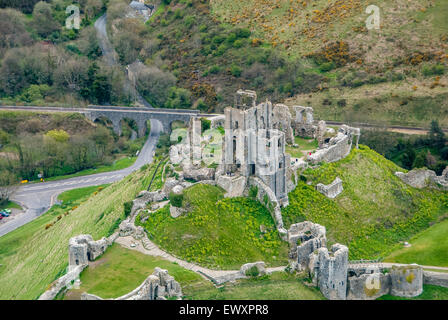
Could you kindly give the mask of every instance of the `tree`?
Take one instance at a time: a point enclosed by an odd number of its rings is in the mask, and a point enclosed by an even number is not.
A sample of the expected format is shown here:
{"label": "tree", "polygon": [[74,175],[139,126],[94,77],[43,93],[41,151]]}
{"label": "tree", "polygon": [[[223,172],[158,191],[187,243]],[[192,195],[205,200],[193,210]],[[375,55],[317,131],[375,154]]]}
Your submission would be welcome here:
{"label": "tree", "polygon": [[433,120],[431,123],[431,127],[429,132],[428,134],[431,145],[435,146],[439,148],[443,148],[445,145],[446,140],[445,135],[442,129],[441,129],[437,120]]}
{"label": "tree", "polygon": [[421,168],[425,166],[426,164],[426,155],[422,152],[420,152],[416,157],[412,166],[412,168]]}
{"label": "tree", "polygon": [[35,6],[33,12],[33,25],[39,35],[43,37],[47,37],[53,32],[60,29],[57,22],[54,19],[52,15],[52,9],[50,4],[42,1],[39,1]]}
{"label": "tree", "polygon": [[99,104],[103,104],[110,103],[111,99],[111,89],[112,91],[111,85],[108,80],[107,76],[105,75],[99,74],[101,75],[96,75],[95,79],[92,85],[92,92],[94,97]]}
{"label": "tree", "polygon": [[5,170],[4,170],[0,172],[0,204],[3,204],[9,201],[10,196],[16,191],[17,187],[17,177],[9,171]]}
{"label": "tree", "polygon": [[137,89],[156,106],[164,106],[167,100],[170,88],[174,86],[176,82],[176,78],[171,73],[163,71],[153,65],[152,67],[145,68],[138,73],[137,78]]}
{"label": "tree", "polygon": [[11,48],[18,47],[31,44],[32,40],[30,36],[25,27],[24,16],[19,12],[15,10],[9,9],[2,9],[0,12],[0,58],[2,57],[7,50]]}
{"label": "tree", "polygon": [[409,142],[406,143],[406,148],[402,156],[401,162],[402,160],[403,167],[410,170],[411,169],[416,157],[415,151],[414,150]]}

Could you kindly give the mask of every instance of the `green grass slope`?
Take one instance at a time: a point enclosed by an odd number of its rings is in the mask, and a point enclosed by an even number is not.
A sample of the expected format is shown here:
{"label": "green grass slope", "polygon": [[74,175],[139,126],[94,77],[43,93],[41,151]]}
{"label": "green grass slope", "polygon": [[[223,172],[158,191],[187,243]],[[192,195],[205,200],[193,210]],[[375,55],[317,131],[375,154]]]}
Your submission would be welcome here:
{"label": "green grass slope", "polygon": [[[443,217],[448,211],[448,198],[446,193],[433,190],[419,190],[406,185],[393,173],[402,169],[365,146],[360,146],[360,150],[354,149],[348,157],[335,163],[324,164],[315,170],[307,169],[295,190],[289,194],[290,205],[282,210],[283,218],[287,227],[293,223],[308,220],[324,225],[327,229],[327,235],[330,242],[338,242],[349,246],[351,259],[368,259],[384,257],[398,246],[399,241],[409,240],[412,236],[429,227],[431,223]],[[327,198],[315,190],[315,186],[319,183],[330,184],[336,177],[340,177],[343,182],[344,191],[334,200]],[[307,178],[311,185],[304,182]]]}
{"label": "green grass slope", "polygon": [[168,270],[169,274],[173,276],[181,285],[183,289],[190,286],[213,287],[211,283],[204,279],[199,274],[183,268],[176,264],[161,258],[149,256],[136,251],[124,248],[117,244],[113,244],[110,248],[107,249],[106,253],[81,273],[80,277],[81,283],[80,289],[72,289],[65,295],[64,299],[79,299],[81,293],[86,292],[97,295],[103,298],[116,298],[125,294],[137,288],[149,275],[153,273],[156,267]]}
{"label": "green grass slope", "polygon": [[[223,198],[224,191],[220,187],[198,184],[185,190],[184,195],[183,206],[189,209],[189,212],[175,219],[170,216],[169,205],[150,215],[143,225],[151,239],[162,248],[171,253],[186,260],[206,266],[219,269],[239,269],[242,264],[262,260],[269,265],[278,266],[287,264],[287,243],[281,241],[279,237],[270,214],[264,206],[257,201],[247,198]],[[260,229],[261,224],[267,231],[263,234]]]}
{"label": "green grass slope", "polygon": [[444,220],[443,222],[438,223],[412,237],[409,242],[413,246],[406,248],[401,248],[391,253],[385,260],[389,262],[406,263],[415,263],[423,265],[438,266],[448,267],[448,220]]}
{"label": "green grass slope", "polygon": [[166,269],[181,285],[185,300],[232,300],[257,299],[270,300],[277,299],[300,300],[318,300],[323,298],[318,289],[305,286],[301,277],[292,275],[282,272],[278,272],[260,278],[237,281],[233,283],[227,283],[223,286],[218,288],[195,272],[186,269],[164,259],[143,254],[137,251],[127,249],[115,244],[107,250],[105,254],[83,271],[80,277],[82,283],[80,289],[73,289],[67,292],[62,298],[68,300],[78,300],[83,292],[92,293],[104,298],[115,298],[129,292],[139,286],[147,276],[153,273],[155,267]]}
{"label": "green grass slope", "polygon": [[[68,262],[67,249],[69,238],[81,234],[91,234],[95,240],[111,234],[124,217],[123,203],[133,200],[137,194],[149,183],[148,179],[151,170],[141,170],[133,174],[99,192],[95,191],[89,199],[84,191],[71,191],[71,194],[62,195],[62,199],[66,200],[62,206],[56,206],[44,215],[29,223],[0,238],[0,291],[0,299],[36,299],[47,289],[51,282],[65,273]],[[94,191],[90,189],[87,193]]]}

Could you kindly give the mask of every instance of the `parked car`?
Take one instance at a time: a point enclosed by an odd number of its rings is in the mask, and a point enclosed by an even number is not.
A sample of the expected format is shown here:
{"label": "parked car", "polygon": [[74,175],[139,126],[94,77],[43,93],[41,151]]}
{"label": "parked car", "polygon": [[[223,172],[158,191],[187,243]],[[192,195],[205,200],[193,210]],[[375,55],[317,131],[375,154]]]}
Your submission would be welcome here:
{"label": "parked car", "polygon": [[0,214],[0,220],[4,219],[3,218],[2,214],[1,216]]}
{"label": "parked car", "polygon": [[11,215],[3,211],[1,211],[0,214],[0,216],[4,217],[8,217]]}

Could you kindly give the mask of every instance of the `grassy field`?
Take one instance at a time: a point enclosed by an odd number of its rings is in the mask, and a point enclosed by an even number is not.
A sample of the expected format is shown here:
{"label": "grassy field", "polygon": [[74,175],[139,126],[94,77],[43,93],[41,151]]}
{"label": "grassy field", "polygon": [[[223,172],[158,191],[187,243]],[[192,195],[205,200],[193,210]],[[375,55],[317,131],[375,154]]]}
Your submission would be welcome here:
{"label": "grassy field", "polygon": [[106,253],[81,273],[80,279],[82,283],[80,289],[72,289],[65,295],[65,299],[79,299],[81,293],[86,292],[94,294],[104,298],[116,298],[133,290],[141,284],[149,275],[153,273],[155,268],[158,267],[165,269],[181,284],[182,288],[187,288],[190,286],[213,287],[211,283],[203,278],[198,274],[183,268],[176,264],[161,258],[149,256],[136,251],[124,248],[117,244],[113,244],[110,248],[107,249]]}
{"label": "grassy field", "polygon": [[[287,264],[287,243],[281,241],[276,230],[271,216],[265,207],[258,202],[247,198],[223,198],[224,191],[220,188],[213,186],[199,184],[184,190],[183,208],[188,208],[188,213],[175,219],[170,216],[169,205],[150,215],[148,219],[143,225],[148,232],[150,239],[167,251],[183,259],[213,268],[222,269],[239,269],[242,264],[262,260],[269,265],[278,266]],[[263,224],[265,232],[259,230]],[[136,222],[139,223],[140,216]]]}
{"label": "grassy field", "polygon": [[311,300],[324,299],[317,289],[305,286],[300,277],[295,276],[280,272],[262,278],[238,281],[234,283],[229,283],[217,289],[210,281],[206,280],[196,273],[183,268],[176,264],[158,257],[149,256],[136,251],[124,248],[117,244],[113,244],[101,258],[84,270],[80,277],[82,283],[80,289],[73,289],[67,292],[62,298],[68,300],[76,300],[80,298],[81,293],[86,292],[94,294],[104,298],[116,298],[131,291],[140,285],[147,276],[153,273],[156,266],[165,269],[180,283],[184,295],[184,299],[191,300],[267,299]]}
{"label": "grassy field", "polygon": [[387,295],[381,297],[377,300],[448,300],[448,288],[430,285],[424,285],[423,288],[423,293],[419,296],[412,298],[406,298]]}
{"label": "grassy field", "polygon": [[197,287],[192,290],[184,290],[187,299],[214,300],[321,300],[325,299],[317,288],[307,286],[303,284],[302,278],[282,272],[277,272],[270,275],[254,279],[246,279],[237,281],[234,283],[227,283],[218,289],[214,287]]}
{"label": "grassy field", "polygon": [[385,260],[386,262],[409,263],[415,263],[423,265],[448,267],[448,220],[444,220],[419,233],[409,240],[409,243],[413,246],[406,248],[401,248],[391,253]]}
{"label": "grassy field", "polygon": [[[403,170],[365,146],[360,146],[359,150],[354,149],[348,157],[338,162],[325,164],[314,170],[308,169],[303,174],[313,185],[309,185],[301,179],[297,187],[289,196],[290,205],[282,210],[283,218],[287,227],[293,223],[308,220],[324,225],[327,229],[327,235],[330,243],[337,242],[350,246],[350,259],[364,259],[384,257],[400,246],[399,241],[407,241],[419,232],[429,227],[433,223],[448,212],[448,197],[446,193],[433,190],[421,190],[415,189],[403,183],[393,172]],[[343,182],[344,191],[334,200],[329,199],[315,190],[314,186],[318,183],[330,184],[336,177],[340,177]]]}
{"label": "grassy field", "polygon": [[294,143],[298,145],[298,147],[294,147],[289,145],[286,146],[286,152],[290,154],[292,157],[297,158],[302,158],[300,157],[307,155],[303,152],[317,149],[318,145],[317,141],[316,139],[312,139],[297,137],[294,138]]}
{"label": "grassy field", "polygon": [[[63,274],[67,266],[67,246],[69,238],[81,234],[91,234],[95,240],[112,233],[124,217],[123,203],[131,200],[148,184],[149,169],[145,170],[140,170],[118,182],[102,190],[97,190],[89,198],[88,194],[94,190],[92,187],[89,191],[73,191],[60,197],[66,201],[60,206],[56,206],[44,215],[20,228],[0,238],[0,299],[35,299],[46,290],[50,283]],[[84,196],[80,199],[75,200],[78,196]]]}

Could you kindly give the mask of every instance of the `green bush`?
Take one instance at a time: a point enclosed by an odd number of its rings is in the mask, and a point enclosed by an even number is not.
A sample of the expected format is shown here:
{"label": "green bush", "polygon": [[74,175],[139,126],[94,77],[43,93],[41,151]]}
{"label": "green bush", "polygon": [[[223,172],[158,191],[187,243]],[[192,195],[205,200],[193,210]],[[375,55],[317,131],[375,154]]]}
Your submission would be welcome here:
{"label": "green bush", "polygon": [[128,201],[123,204],[124,208],[124,213],[125,217],[128,217],[130,214],[133,206],[133,202],[132,201]]}
{"label": "green bush", "polygon": [[252,186],[249,190],[249,197],[254,198],[256,198],[258,194],[258,187],[256,186]]}
{"label": "green bush", "polygon": [[250,269],[246,270],[246,276],[253,277],[257,277],[259,275],[259,271],[257,267],[255,266],[251,267]]}
{"label": "green bush", "polygon": [[169,196],[169,199],[172,206],[177,207],[182,207],[184,195],[182,194],[176,194],[172,192],[171,192]]}
{"label": "green bush", "polygon": [[441,64],[437,64],[433,65],[424,65],[422,69],[422,72],[424,76],[439,75],[443,75],[445,72],[445,66]]}
{"label": "green bush", "polygon": [[325,62],[320,65],[319,70],[322,72],[327,72],[335,68],[335,64],[332,62]]}
{"label": "green bush", "polygon": [[230,69],[232,75],[236,77],[240,77],[242,72],[242,68],[238,67],[240,66],[232,65]]}

